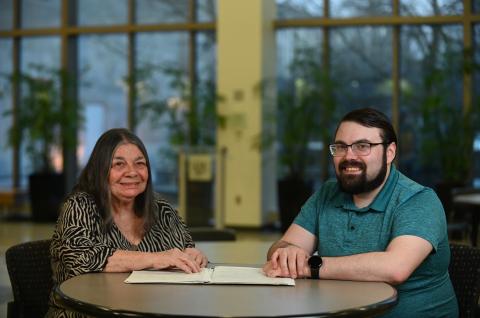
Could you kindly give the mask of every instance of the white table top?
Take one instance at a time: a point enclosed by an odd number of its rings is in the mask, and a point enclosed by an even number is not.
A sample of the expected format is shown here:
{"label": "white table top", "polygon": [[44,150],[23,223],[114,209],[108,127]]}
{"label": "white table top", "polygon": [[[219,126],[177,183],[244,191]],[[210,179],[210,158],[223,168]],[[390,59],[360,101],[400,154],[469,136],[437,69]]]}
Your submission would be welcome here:
{"label": "white table top", "polygon": [[479,205],[480,207],[480,193],[471,193],[469,194],[462,194],[456,195],[453,197],[453,201],[456,203],[469,204],[475,205]]}

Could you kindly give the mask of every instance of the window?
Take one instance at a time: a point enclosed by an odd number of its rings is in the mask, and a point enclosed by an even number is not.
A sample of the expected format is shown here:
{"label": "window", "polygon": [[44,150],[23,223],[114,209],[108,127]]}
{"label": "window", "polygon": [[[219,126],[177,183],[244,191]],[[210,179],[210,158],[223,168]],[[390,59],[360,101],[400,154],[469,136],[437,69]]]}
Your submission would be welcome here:
{"label": "window", "polygon": [[81,129],[81,137],[79,147],[79,161],[82,167],[86,164],[94,144],[103,132],[111,128],[128,127],[127,102],[127,88],[123,81],[127,73],[127,39],[125,35],[85,35],[79,37],[78,45],[79,61],[79,99],[84,108],[85,130]]}
{"label": "window", "polygon": [[20,0],[21,6],[21,23],[22,23],[21,27],[26,29],[31,28],[36,28],[59,27],[60,25],[61,11],[60,0],[45,0],[41,1],[35,0]]}
{"label": "window", "polygon": [[[461,27],[457,26],[434,27],[424,26],[419,27],[411,26],[402,29],[401,50],[401,91],[400,114],[400,149],[399,164],[407,175],[423,183],[432,186],[441,181],[443,174],[438,172],[448,168],[442,165],[443,156],[457,156],[451,144],[457,144],[455,140],[449,141],[453,136],[447,120],[462,113],[462,76],[461,72],[462,52],[462,42],[463,36]],[[438,145],[439,141],[443,142],[444,146]],[[447,152],[451,148],[453,153]]]}
{"label": "window", "polygon": [[1,1],[0,2],[0,30],[5,30],[12,29],[13,27],[13,0],[3,0]]}
{"label": "window", "polygon": [[105,0],[101,1],[89,0],[77,1],[78,11],[78,26],[96,26],[107,25],[124,24],[128,23],[128,0]]}
{"label": "window", "polygon": [[330,16],[337,18],[363,17],[380,16],[387,16],[392,15],[392,0],[374,0],[370,1],[354,0],[332,0],[330,10]]}
{"label": "window", "polygon": [[[184,32],[173,32],[171,33],[149,33],[139,34],[137,41],[137,69],[141,77],[137,79],[139,89],[137,102],[139,106],[149,103],[168,103],[172,100],[180,100],[183,92],[177,82],[188,82],[188,34]],[[140,137],[144,142],[148,150],[152,167],[152,177],[156,190],[171,195],[177,192],[177,150],[172,145],[171,139],[176,129],[180,129],[179,123],[173,123],[170,114],[166,108],[162,107],[162,113],[154,111],[142,114],[142,109],[137,109],[140,115],[138,119],[139,123],[137,131]],[[179,108],[177,112],[182,112],[185,108]]]}
{"label": "window", "polygon": [[189,6],[189,2],[184,0],[160,0],[162,1],[154,0],[137,0],[137,23],[142,24],[174,23],[184,23],[188,21]]}
{"label": "window", "polygon": [[[20,71],[23,73],[41,77],[45,75],[37,68],[42,67],[56,69],[60,69],[60,39],[57,37],[47,36],[49,37],[28,37],[22,38],[20,49],[21,53],[20,61],[21,61]],[[28,175],[33,172],[32,162],[29,157],[25,148],[22,148],[20,154],[20,187],[27,187],[28,183]],[[57,149],[51,154],[54,158],[55,168],[61,170],[61,166],[62,164],[60,150]]]}
{"label": "window", "polygon": [[[463,81],[469,79],[469,73],[464,71],[465,57],[472,53],[463,50],[470,40],[474,44],[474,54],[477,65],[480,61],[478,50],[479,28],[473,24],[480,17],[464,14],[463,1],[447,0],[399,0],[399,13],[394,12],[394,1],[386,0],[354,1],[335,0],[313,1],[277,0],[277,39],[278,55],[277,64],[280,81],[278,88],[280,95],[286,83],[294,83],[295,75],[289,72],[290,62],[298,58],[300,50],[292,50],[300,43],[306,47],[314,43],[315,53],[321,60],[316,66],[329,74],[328,78],[332,81],[333,104],[338,116],[353,108],[370,106],[380,109],[390,116],[397,130],[400,145],[397,155],[397,166],[410,177],[427,185],[434,186],[453,171],[463,170],[462,164],[454,160],[441,161],[439,150],[454,149],[458,155],[451,154],[447,157],[460,157],[452,138],[459,138],[467,143],[462,152],[474,149],[474,158],[468,157],[475,162],[474,183],[480,185],[479,157],[480,124],[473,125],[477,137],[470,145],[468,141],[472,133],[464,129],[451,130],[452,126],[461,127],[460,121],[468,104],[479,105],[479,72],[473,73],[472,90],[464,90]],[[323,180],[334,175],[330,165],[325,165],[318,154],[315,160],[311,161],[307,170],[316,172],[308,175],[315,181],[320,174]],[[326,150],[319,136],[312,135],[309,143],[321,152]],[[474,28],[475,39],[465,39],[463,28],[465,22]],[[323,108],[318,113],[318,122],[329,123],[331,118],[323,113],[326,107],[318,105]],[[430,120],[439,113],[444,117],[440,124]],[[436,137],[431,133],[434,128],[446,138]],[[479,1],[473,2],[474,12],[479,11]],[[443,140],[441,145],[427,142]],[[324,8],[328,8],[328,15],[324,16]],[[430,111],[429,119],[422,117]],[[333,129],[323,124],[322,128]]]}
{"label": "window", "polygon": [[[169,143],[170,129],[163,125],[169,118],[163,118],[158,127],[152,129],[137,108],[142,102],[142,98],[153,98],[163,100],[178,93],[170,85],[171,79],[162,67],[168,66],[182,71],[187,82],[200,83],[207,81],[215,81],[215,36],[216,2],[212,0],[174,0],[114,0],[94,1],[90,0],[74,1],[47,0],[43,1],[23,0],[18,7],[10,0],[0,0],[0,70],[5,76],[15,71],[13,51],[21,62],[18,71],[29,72],[32,63],[65,70],[77,76],[77,96],[83,107],[84,121],[78,133],[77,161],[80,168],[85,165],[95,142],[106,129],[117,127],[129,127],[139,134],[146,144],[151,158],[156,190],[167,191],[176,196],[176,173],[175,157],[163,150],[172,148]],[[0,184],[26,187],[26,179],[31,170],[22,148],[19,169],[13,171],[11,150],[0,152]],[[6,77],[1,77],[0,83],[2,90],[0,107],[2,111],[8,109],[12,95]],[[17,14],[17,9],[22,22],[19,48],[15,49],[13,40],[14,18]],[[12,118],[0,117],[0,129],[2,133],[11,125]],[[140,72],[152,66],[149,78],[139,78]],[[62,21],[61,15],[64,11],[68,12],[69,21]],[[129,14],[129,5],[135,5],[135,16]],[[145,92],[145,87],[152,87],[153,91]],[[4,146],[7,139],[2,139],[0,143]],[[60,170],[63,162],[59,162]],[[166,174],[168,181],[164,183]]]}
{"label": "window", "polygon": [[[3,61],[0,65],[0,114],[4,114],[6,111],[11,110],[11,99],[12,99],[10,87],[10,83],[6,74],[12,74],[12,63],[13,41],[8,39],[0,39],[0,60]],[[0,187],[7,188],[12,187],[12,172],[13,168],[12,155],[12,150],[8,142],[8,134],[9,126],[4,124],[0,125],[0,135],[5,137],[0,139],[0,147],[2,155],[0,157]],[[5,117],[0,117],[2,123],[7,122]]]}

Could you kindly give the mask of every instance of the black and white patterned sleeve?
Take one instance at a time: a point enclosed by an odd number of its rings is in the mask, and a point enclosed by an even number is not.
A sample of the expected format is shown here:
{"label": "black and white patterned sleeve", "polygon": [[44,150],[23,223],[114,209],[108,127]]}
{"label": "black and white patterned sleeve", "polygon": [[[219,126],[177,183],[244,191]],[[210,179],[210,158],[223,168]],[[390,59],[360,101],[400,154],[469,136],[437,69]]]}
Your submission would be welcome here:
{"label": "black and white patterned sleeve", "polygon": [[108,258],[115,252],[115,248],[107,246],[103,241],[102,225],[98,209],[93,199],[86,194],[75,194],[68,198],[65,202],[58,220],[57,225],[52,240],[51,251],[54,274],[57,283],[61,282],[71,277],[88,272],[95,272],[102,271],[106,264]]}

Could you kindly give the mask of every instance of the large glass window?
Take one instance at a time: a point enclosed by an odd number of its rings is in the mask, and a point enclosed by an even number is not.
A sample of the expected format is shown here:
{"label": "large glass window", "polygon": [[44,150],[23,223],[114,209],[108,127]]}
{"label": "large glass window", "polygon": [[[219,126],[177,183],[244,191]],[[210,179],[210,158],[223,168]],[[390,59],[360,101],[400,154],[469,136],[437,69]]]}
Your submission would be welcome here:
{"label": "large glass window", "polygon": [[[475,49],[474,56],[474,62],[476,66],[474,70],[473,77],[473,88],[474,94],[473,99],[472,108],[480,109],[480,49],[480,25],[475,25],[474,32],[474,45]],[[475,134],[474,147],[474,155],[473,160],[474,164],[473,183],[475,187],[480,187],[480,118],[476,118],[478,119],[476,126],[477,129]],[[478,116],[480,117],[480,113]],[[479,1],[476,2],[479,3]]]}
{"label": "large glass window", "polygon": [[474,0],[472,1],[473,5],[473,11],[476,13],[480,12],[480,0]]}
{"label": "large glass window", "polygon": [[0,60],[3,61],[0,65],[0,124],[0,135],[4,137],[0,139],[0,187],[7,188],[12,187],[12,153],[11,148],[8,142],[8,131],[11,124],[11,118],[1,117],[6,111],[11,110],[11,97],[12,99],[9,77],[13,70],[12,67],[12,51],[13,41],[6,39],[0,39]]}
{"label": "large glass window", "polygon": [[[56,70],[60,70],[60,38],[51,36],[53,37],[33,37],[23,38],[21,42],[21,61],[20,72],[40,78],[47,76],[48,71],[46,72],[42,71],[47,69]],[[28,175],[33,172],[33,163],[28,155],[27,149],[23,146],[21,150],[20,175],[20,186],[26,186]],[[62,164],[60,149],[55,149],[53,154],[54,168],[60,171]]]}
{"label": "large glass window", "polygon": [[216,1],[214,0],[200,0],[198,1],[197,2],[197,21],[202,22],[211,22],[215,21],[216,17]]}
{"label": "large glass window", "polygon": [[392,14],[392,0],[375,0],[371,1],[355,0],[331,0],[330,12],[330,16],[334,17],[345,18],[363,16],[383,16]]}
{"label": "large glass window", "polygon": [[423,26],[419,27],[402,27],[401,52],[401,91],[400,114],[400,154],[399,159],[402,170],[412,178],[424,184],[433,186],[449,173],[453,173],[462,168],[453,162],[447,161],[448,157],[453,158],[459,158],[460,154],[456,150],[455,146],[462,142],[463,136],[459,119],[462,114],[463,103],[462,98],[462,40],[463,36],[461,26],[436,27]]}
{"label": "large glass window", "polygon": [[392,62],[391,28],[381,27],[364,27],[360,28],[347,28],[333,29],[331,33],[331,72],[334,83],[337,108],[342,113],[360,107],[372,107],[377,108],[389,115],[391,114],[392,74],[391,76]]}
{"label": "large glass window", "polygon": [[175,132],[183,132],[185,128],[185,113],[188,106],[183,98],[189,92],[186,92],[188,80],[188,34],[184,32],[176,32],[174,33],[151,33],[139,34],[137,40],[137,80],[138,96],[137,103],[139,107],[138,113],[140,114],[137,132],[144,142],[148,150],[152,166],[153,181],[157,190],[163,193],[169,193],[176,192],[177,166],[176,158],[178,149]]}
{"label": "large glass window", "polygon": [[19,2],[22,4],[21,8],[22,18],[21,20],[22,28],[33,28],[56,27],[60,27],[61,7],[61,0],[45,0],[41,1],[35,0],[23,0]]}
{"label": "large glass window", "polygon": [[189,0],[137,0],[137,23],[142,24],[174,23],[185,23],[188,19]]}
{"label": "large glass window", "polygon": [[[441,160],[428,161],[425,152],[450,147],[429,146],[428,140],[435,140],[431,122],[425,118],[426,112],[445,110],[448,119],[461,115],[463,110],[463,42],[463,22],[478,22],[479,0],[472,0],[475,16],[463,16],[463,1],[449,0],[399,0],[400,16],[388,23],[393,11],[392,0],[340,0],[277,0],[277,15],[282,26],[277,31],[277,78],[278,93],[290,93],[294,101],[311,96],[314,132],[308,136],[307,175],[319,181],[332,174],[319,156],[325,151],[326,131],[332,133],[338,117],[352,108],[368,106],[379,108],[392,117],[398,112],[398,133],[400,137],[398,164],[407,175],[425,184],[434,185],[445,172]],[[152,33],[134,34],[135,56],[135,77],[128,75],[129,44],[125,28],[128,23],[129,0],[86,0],[67,2],[56,0],[23,0],[19,6],[22,31],[20,50],[21,72],[32,72],[31,63],[59,69],[61,59],[79,67],[79,96],[84,107],[85,121],[80,135],[79,162],[83,165],[99,135],[108,128],[129,125],[129,79],[134,78],[137,100],[133,102],[139,121],[136,130],[145,141],[152,159],[156,187],[166,191],[175,191],[176,161],[172,138],[175,134],[174,119],[166,113],[153,122],[142,111],[141,105],[149,101],[161,101],[166,105],[183,107],[178,98],[187,96],[192,92],[202,93],[206,85],[215,84],[216,47],[215,33],[195,30],[195,19],[200,22],[215,22],[216,0],[197,0],[195,16],[191,21],[190,0],[138,0],[133,2],[136,10],[135,23],[150,25]],[[13,0],[0,0],[0,73],[12,73],[12,48],[13,4]],[[66,2],[78,20],[78,27],[61,26],[61,5]],[[61,32],[70,33],[67,41],[77,43],[78,51],[67,57],[61,56]],[[473,76],[473,88],[465,97],[472,97],[474,105],[480,104],[480,75],[476,70]],[[22,149],[20,169],[23,187],[30,167]],[[480,176],[480,135],[473,143],[476,151],[475,176]],[[480,28],[474,25],[474,60],[480,64],[478,49]],[[1,170],[11,164],[11,152],[1,152],[0,157]],[[11,96],[8,90],[0,96],[2,110],[8,107]],[[400,55],[391,50],[396,47],[394,31],[399,22]],[[106,33],[92,35],[92,26],[107,26]],[[0,132],[4,133],[10,123],[8,117],[1,117]],[[378,16],[385,16],[385,25],[379,26],[370,23]],[[31,28],[48,28],[48,36],[40,34]],[[445,15],[456,15],[464,20],[448,20],[446,25]],[[441,132],[447,129],[447,118],[437,127]],[[286,117],[278,119],[280,134],[285,124]],[[170,31],[169,23],[176,23],[181,31]],[[324,16],[325,7],[329,7],[327,20]],[[345,18],[350,18],[348,27],[344,25]],[[396,83],[400,88],[399,94],[394,90]],[[193,33],[196,39],[192,42],[189,38]],[[0,185],[4,174],[0,171]],[[5,137],[0,144],[5,145]]]}
{"label": "large glass window", "polygon": [[[158,188],[165,184],[166,191],[175,192],[177,174],[175,145],[183,144],[177,139],[175,120],[185,120],[180,117],[176,119],[165,113],[158,121],[149,121],[140,106],[147,101],[166,102],[177,97],[192,98],[189,93],[203,94],[205,87],[209,88],[206,99],[215,97],[215,33],[195,30],[195,22],[214,22],[216,18],[216,0],[198,0],[193,7],[190,0],[139,0],[131,2],[127,0],[104,0],[100,1],[86,0],[67,2],[59,0],[24,0],[19,3],[20,18],[25,34],[21,36],[21,46],[20,51],[21,71],[34,75],[37,66],[59,71],[61,61],[78,69],[78,98],[83,107],[84,121],[81,126],[77,155],[80,167],[84,166],[99,135],[111,127],[128,127],[135,130],[144,140],[151,155],[154,172],[153,179]],[[15,35],[9,31],[13,26],[13,0],[0,0],[1,59],[2,63],[0,71],[4,73],[12,72],[11,46]],[[158,32],[133,35],[132,43],[124,31],[129,22],[129,4],[135,5],[135,15],[133,24],[151,24]],[[25,149],[21,149],[20,164],[21,186],[26,186],[26,177],[32,170],[25,155]],[[67,4],[68,14],[76,24],[73,30],[70,25],[62,25],[62,4]],[[61,56],[60,45],[65,32],[72,36],[68,36],[68,56]],[[11,165],[11,153],[1,152],[0,162],[5,169]],[[10,90],[1,93],[3,111],[10,105],[3,101],[11,100]],[[0,126],[3,133],[10,125],[10,119],[2,117]],[[92,33],[92,27],[109,26],[108,30],[102,29],[100,34]],[[46,38],[33,28],[49,28],[44,32],[51,36]],[[181,31],[172,32],[167,24],[175,23]],[[13,179],[13,172],[9,170],[9,176],[4,176],[1,169],[0,183],[5,178]],[[214,125],[207,124],[210,130],[210,137],[214,139]],[[129,74],[129,63],[132,59],[134,74]],[[131,92],[132,79],[136,81],[134,85],[135,92]],[[1,142],[2,147],[7,142],[5,137]],[[134,50],[129,50],[129,45],[134,45]],[[195,41],[191,41],[190,36],[195,36]],[[138,108],[131,113],[131,107]],[[192,91],[191,83],[196,85]],[[128,55],[135,50],[134,56]]]}
{"label": "large glass window", "polygon": [[[393,21],[389,27],[388,19],[393,13],[393,2],[389,0],[355,1],[328,0],[329,19],[321,19],[324,2],[277,0],[279,19],[291,19],[288,24],[280,20],[277,41],[278,56],[279,94],[284,84],[295,80],[295,76],[290,73],[290,61],[294,60],[295,52],[291,49],[299,39],[306,42],[313,37],[300,36],[307,26],[318,25],[306,32],[318,32],[317,40],[321,38],[320,34],[327,34],[326,44],[319,40],[314,55],[324,56],[318,67],[329,70],[327,79],[332,83],[332,104],[340,114],[353,108],[370,106],[382,110],[394,120],[400,140],[397,162],[403,172],[417,181],[432,186],[442,181],[455,179],[469,185],[471,174],[467,174],[468,162],[472,161],[472,144],[475,152],[473,162],[478,167],[474,171],[475,177],[480,174],[479,160],[480,136],[472,140],[472,132],[480,126],[479,122],[473,123],[464,113],[468,106],[463,103],[473,97],[473,105],[479,105],[480,77],[478,70],[473,75],[473,90],[464,92],[463,81],[469,69],[476,69],[465,60],[472,52],[464,50],[464,44],[470,41],[463,36],[463,23],[467,21],[474,22],[469,16],[464,16],[461,23],[446,22],[445,15],[461,16],[464,12],[464,2],[451,0],[399,0],[400,17],[395,18],[404,22],[397,30],[400,35],[399,42],[394,31],[397,23]],[[478,50],[479,28],[475,26],[475,57],[477,64],[480,60]],[[371,26],[376,16],[385,16],[386,26]],[[479,0],[473,2],[474,12],[478,12]],[[348,27],[344,26],[344,18],[352,18]],[[328,48],[327,52],[321,53],[321,48]],[[322,148],[323,144],[317,143],[318,149]],[[399,48],[399,54],[392,49]],[[286,41],[287,33],[291,39]]]}
{"label": "large glass window", "polygon": [[[335,28],[330,31],[330,60],[327,68],[323,63],[323,33],[321,29],[288,29],[277,32],[278,96],[279,100],[278,128],[280,139],[280,157],[288,161],[299,161],[304,160],[299,158],[293,159],[292,152],[296,149],[289,149],[288,143],[301,141],[305,136],[308,140],[308,158],[305,172],[308,177],[319,182],[332,175],[331,167],[325,145],[333,141],[333,132],[338,120],[346,111],[360,107],[374,107],[391,115],[392,75],[392,60],[391,45],[384,45],[391,42],[391,29],[384,27],[364,27],[362,28]],[[280,164],[280,176],[289,174],[290,164]],[[292,123],[293,117],[300,117],[299,112],[307,114],[304,118],[298,118],[302,123]],[[304,136],[293,136],[293,131],[305,132]],[[302,125],[305,129],[291,129]]]}
{"label": "large glass window", "polygon": [[47,68],[53,68],[60,69],[60,38],[51,36],[53,37],[33,37],[23,38],[21,44],[21,68],[22,72],[35,73],[35,66],[43,66]]}
{"label": "large glass window", "polygon": [[400,11],[401,15],[422,16],[449,15],[462,14],[463,10],[463,1],[453,0],[400,0]]}
{"label": "large glass window", "polygon": [[78,11],[78,25],[82,26],[97,25],[103,25],[124,24],[128,22],[128,0],[104,0],[100,1],[94,0],[81,0],[77,1]]}
{"label": "large glass window", "polygon": [[196,34],[197,58],[197,71],[198,77],[201,82],[209,81],[216,82],[216,40],[214,32],[202,32]]}
{"label": "large glass window", "polygon": [[324,15],[323,12],[324,9],[323,0],[312,0],[308,1],[296,0],[277,0],[277,15],[279,19],[291,19],[313,17],[321,17]]}
{"label": "large glass window", "polygon": [[276,118],[279,154],[278,177],[282,179],[297,175],[306,175],[310,181],[320,181],[321,166],[319,152],[323,147],[319,126],[328,121],[329,117],[327,97],[331,91],[329,75],[323,65],[322,56],[323,52],[322,48],[323,34],[321,29],[286,29],[277,32],[277,113]]}
{"label": "large glass window", "polygon": [[127,88],[124,82],[127,72],[127,37],[123,35],[92,35],[79,37],[79,63],[80,77],[79,98],[85,113],[85,128],[81,134],[79,146],[79,161],[82,168],[86,163],[94,145],[100,134],[111,128],[120,127],[127,127]]}
{"label": "large glass window", "polygon": [[14,28],[13,27],[13,0],[0,0],[0,30],[5,30]]}

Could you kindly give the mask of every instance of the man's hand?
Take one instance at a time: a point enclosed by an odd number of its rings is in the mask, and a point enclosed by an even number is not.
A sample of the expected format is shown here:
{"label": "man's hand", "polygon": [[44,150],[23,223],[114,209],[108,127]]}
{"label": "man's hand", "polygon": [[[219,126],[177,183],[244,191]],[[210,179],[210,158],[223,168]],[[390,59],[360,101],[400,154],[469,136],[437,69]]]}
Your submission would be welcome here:
{"label": "man's hand", "polygon": [[308,266],[308,257],[314,252],[317,242],[315,235],[309,232],[297,224],[292,224],[282,238],[271,246],[267,254],[267,262],[264,266],[264,271],[268,277],[289,277],[293,278],[310,276],[310,269]]}
{"label": "man's hand", "polygon": [[302,277],[306,277],[310,275],[308,264],[309,253],[301,248],[291,244],[290,245],[276,249],[271,256],[269,261],[264,265],[263,269],[266,275],[270,277],[289,277],[293,278]]}

